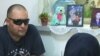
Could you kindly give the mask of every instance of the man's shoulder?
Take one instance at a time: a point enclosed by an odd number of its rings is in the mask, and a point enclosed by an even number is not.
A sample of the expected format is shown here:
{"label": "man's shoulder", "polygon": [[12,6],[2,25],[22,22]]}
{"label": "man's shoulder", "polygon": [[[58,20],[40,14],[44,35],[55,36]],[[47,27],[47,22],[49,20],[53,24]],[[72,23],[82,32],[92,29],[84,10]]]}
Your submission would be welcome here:
{"label": "man's shoulder", "polygon": [[5,24],[4,26],[0,26],[0,33],[2,33],[2,32],[7,30],[7,26]]}
{"label": "man's shoulder", "polygon": [[29,24],[28,29],[28,33],[29,33],[32,34],[30,33],[34,34],[38,32],[38,31],[35,25]]}
{"label": "man's shoulder", "polygon": [[1,26],[0,29],[0,38],[1,40],[5,38],[3,37],[5,37],[9,36],[6,34],[8,34],[7,30],[7,26],[5,25],[3,26]]}
{"label": "man's shoulder", "polygon": [[28,30],[33,31],[37,31],[37,29],[35,25],[29,24],[28,29]]}
{"label": "man's shoulder", "polygon": [[[40,37],[39,31],[37,29],[35,25],[29,24],[27,33],[28,39],[35,39],[34,40]],[[30,37],[31,38],[29,38],[29,37]]]}
{"label": "man's shoulder", "polygon": [[31,28],[35,28],[35,25],[31,24],[30,23],[28,27]]}

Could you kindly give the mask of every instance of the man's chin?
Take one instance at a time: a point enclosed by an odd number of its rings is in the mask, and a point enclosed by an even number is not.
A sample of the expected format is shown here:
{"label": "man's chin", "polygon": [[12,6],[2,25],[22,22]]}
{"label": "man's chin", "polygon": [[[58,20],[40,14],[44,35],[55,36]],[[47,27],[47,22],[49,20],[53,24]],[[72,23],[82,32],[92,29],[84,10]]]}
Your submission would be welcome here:
{"label": "man's chin", "polygon": [[20,38],[21,37],[25,36],[26,33],[19,33]]}

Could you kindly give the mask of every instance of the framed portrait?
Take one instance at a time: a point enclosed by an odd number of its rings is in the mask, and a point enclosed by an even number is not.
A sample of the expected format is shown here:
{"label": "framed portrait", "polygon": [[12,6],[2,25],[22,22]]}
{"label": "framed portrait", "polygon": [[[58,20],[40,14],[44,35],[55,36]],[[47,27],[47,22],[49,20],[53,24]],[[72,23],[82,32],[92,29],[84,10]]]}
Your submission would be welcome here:
{"label": "framed portrait", "polygon": [[90,25],[92,28],[96,28],[100,27],[100,8],[93,8],[92,13],[91,21]]}
{"label": "framed portrait", "polygon": [[84,11],[83,13],[84,7],[83,5],[68,5],[66,8],[66,26],[77,27],[82,27],[83,25],[83,15]]}

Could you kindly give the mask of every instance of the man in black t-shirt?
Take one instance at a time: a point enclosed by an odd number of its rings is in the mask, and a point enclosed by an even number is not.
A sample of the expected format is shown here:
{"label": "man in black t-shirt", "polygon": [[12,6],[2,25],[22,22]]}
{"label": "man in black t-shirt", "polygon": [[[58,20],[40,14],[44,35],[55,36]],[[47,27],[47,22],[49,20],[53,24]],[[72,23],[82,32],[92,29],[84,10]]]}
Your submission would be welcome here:
{"label": "man in black t-shirt", "polygon": [[0,56],[43,56],[43,55],[45,51],[41,38],[39,34],[39,33],[34,25],[28,24],[29,20],[28,15],[28,13],[26,9],[23,5],[17,4],[15,4],[11,6],[8,8],[7,15],[7,17],[5,21],[6,25],[4,25],[4,26],[0,28]]}

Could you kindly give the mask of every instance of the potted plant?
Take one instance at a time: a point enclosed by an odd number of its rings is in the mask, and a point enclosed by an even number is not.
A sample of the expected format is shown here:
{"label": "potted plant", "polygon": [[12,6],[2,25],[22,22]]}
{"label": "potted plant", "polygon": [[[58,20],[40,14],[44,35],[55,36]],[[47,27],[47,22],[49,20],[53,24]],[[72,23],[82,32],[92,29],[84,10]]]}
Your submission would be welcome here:
{"label": "potted plant", "polygon": [[40,20],[41,20],[42,26],[44,26],[48,25],[49,16],[48,13],[44,12],[45,13],[41,13],[39,16]]}

